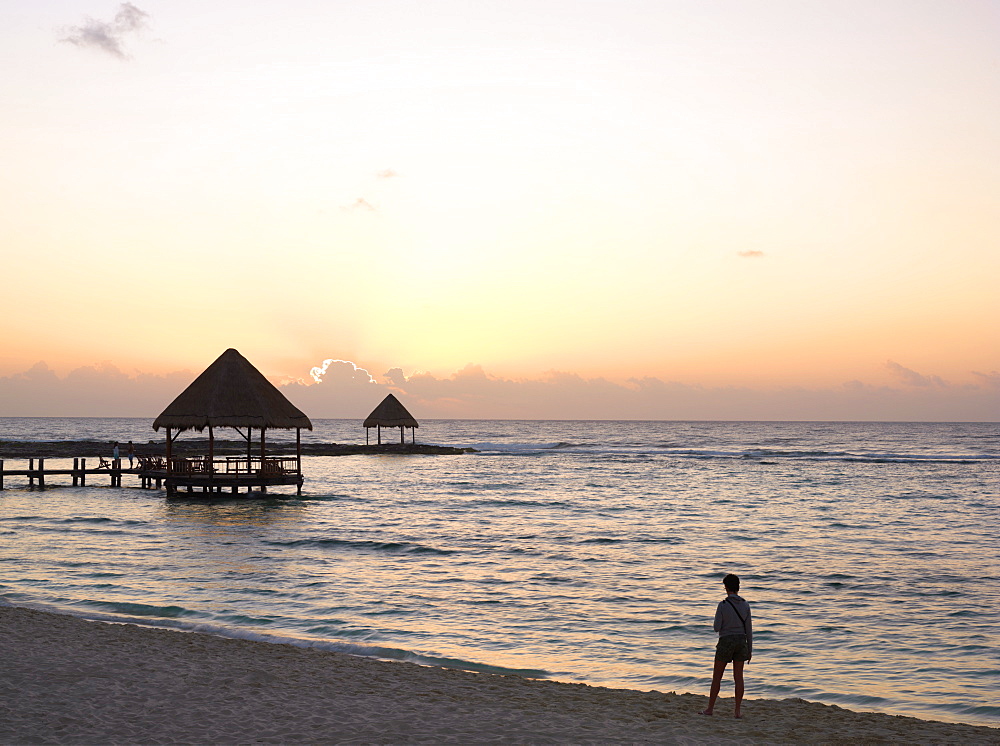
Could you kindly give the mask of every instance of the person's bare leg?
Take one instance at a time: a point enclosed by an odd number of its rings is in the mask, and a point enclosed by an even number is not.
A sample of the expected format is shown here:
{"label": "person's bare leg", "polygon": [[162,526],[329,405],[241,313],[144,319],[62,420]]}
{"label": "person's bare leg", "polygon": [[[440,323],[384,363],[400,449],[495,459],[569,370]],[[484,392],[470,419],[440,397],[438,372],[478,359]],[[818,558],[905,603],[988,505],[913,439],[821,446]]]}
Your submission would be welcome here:
{"label": "person's bare leg", "polygon": [[713,677],[710,690],[709,706],[700,714],[712,716],[715,704],[720,691],[722,678],[728,664],[726,661],[716,660],[714,664]]}
{"label": "person's bare leg", "polygon": [[744,678],[743,676],[744,662],[733,660],[733,671],[735,687],[735,700],[734,717],[741,718],[741,704],[744,693]]}

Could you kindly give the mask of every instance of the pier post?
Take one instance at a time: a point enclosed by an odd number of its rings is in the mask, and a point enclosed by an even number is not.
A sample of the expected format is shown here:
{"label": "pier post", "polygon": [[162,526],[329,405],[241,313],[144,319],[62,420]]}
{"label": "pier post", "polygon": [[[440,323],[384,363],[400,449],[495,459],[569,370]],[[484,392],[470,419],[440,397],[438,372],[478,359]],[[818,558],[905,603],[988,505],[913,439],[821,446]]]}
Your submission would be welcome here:
{"label": "pier post", "polygon": [[78,458],[74,458],[73,462],[72,475],[72,486],[74,487],[78,486]]}
{"label": "pier post", "polygon": [[111,487],[121,487],[121,463],[120,458],[113,460],[111,475]]}
{"label": "pier post", "polygon": [[80,482],[80,486],[82,487],[86,485],[86,460],[84,457],[81,461]]}
{"label": "pier post", "polygon": [[29,481],[29,488],[33,488],[35,485],[35,479],[33,475],[34,468],[34,458],[29,458],[29,473],[28,477]]}
{"label": "pier post", "polygon": [[3,481],[3,477],[4,473],[3,466],[4,462],[3,459],[0,459],[0,492],[4,489]]}
{"label": "pier post", "polygon": [[39,458],[38,469],[38,485],[40,489],[44,489],[45,485],[44,472],[44,458]]}

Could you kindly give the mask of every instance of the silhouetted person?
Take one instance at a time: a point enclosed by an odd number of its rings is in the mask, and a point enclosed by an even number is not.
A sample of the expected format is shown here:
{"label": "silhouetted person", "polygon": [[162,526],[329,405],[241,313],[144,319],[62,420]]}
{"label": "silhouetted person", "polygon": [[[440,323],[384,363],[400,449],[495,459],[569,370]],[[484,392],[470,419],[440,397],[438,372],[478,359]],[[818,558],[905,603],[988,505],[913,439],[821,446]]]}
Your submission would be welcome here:
{"label": "silhouetted person", "polygon": [[718,604],[713,627],[719,634],[715,657],[709,704],[703,715],[712,715],[721,686],[721,681],[728,663],[732,662],[735,688],[735,700],[734,717],[741,718],[741,705],[744,693],[744,683],[743,674],[744,662],[749,662],[752,657],[752,623],[749,603],[739,595],[740,581],[736,575],[729,574],[722,580],[728,596]]}
{"label": "silhouetted person", "polygon": [[129,469],[133,468],[133,461],[135,457],[135,449],[133,444],[131,440],[127,443],[127,457],[129,461]]}
{"label": "silhouetted person", "polygon": [[115,462],[119,461],[120,457],[120,451],[118,442],[114,442],[113,449],[113,461]]}

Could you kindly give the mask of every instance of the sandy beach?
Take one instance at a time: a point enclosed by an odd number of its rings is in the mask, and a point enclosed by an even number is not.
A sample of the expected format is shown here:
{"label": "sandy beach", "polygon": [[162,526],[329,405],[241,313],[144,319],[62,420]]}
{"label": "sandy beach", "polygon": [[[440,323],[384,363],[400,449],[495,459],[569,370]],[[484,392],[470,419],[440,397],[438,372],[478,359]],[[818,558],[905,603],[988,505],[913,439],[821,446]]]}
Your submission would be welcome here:
{"label": "sandy beach", "polygon": [[7,744],[52,743],[76,744],[255,743],[666,743],[1000,743],[1000,730],[854,711],[798,700],[747,700],[742,721],[731,718],[732,701],[722,699],[713,718],[698,715],[708,699],[700,695],[623,690],[466,672],[368,659],[312,649],[100,622],[18,608],[0,607],[0,656],[4,669],[0,684],[0,742]]}

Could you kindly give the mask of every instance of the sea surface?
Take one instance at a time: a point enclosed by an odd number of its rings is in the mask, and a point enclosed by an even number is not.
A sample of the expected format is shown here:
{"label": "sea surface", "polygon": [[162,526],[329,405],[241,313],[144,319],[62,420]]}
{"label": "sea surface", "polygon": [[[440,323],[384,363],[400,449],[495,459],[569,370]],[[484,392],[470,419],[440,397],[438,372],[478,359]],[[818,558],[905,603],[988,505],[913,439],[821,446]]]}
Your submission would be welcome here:
{"label": "sea surface", "polygon": [[[747,670],[748,698],[802,698],[851,708],[1000,727],[1000,424],[479,421],[422,421],[416,441],[477,448],[479,452],[454,456],[370,455],[304,458],[305,492],[218,499],[165,498],[165,493],[95,478],[84,488],[29,489],[24,478],[8,477],[0,499],[0,603],[52,610],[88,618],[301,644],[375,657],[621,687],[707,694],[715,639],[712,620],[725,572],[739,573],[754,613],[755,655]],[[0,418],[0,440],[130,440],[161,440],[146,419]],[[359,443],[366,439],[358,421],[319,420],[304,441]],[[728,674],[722,696],[733,693]]]}

